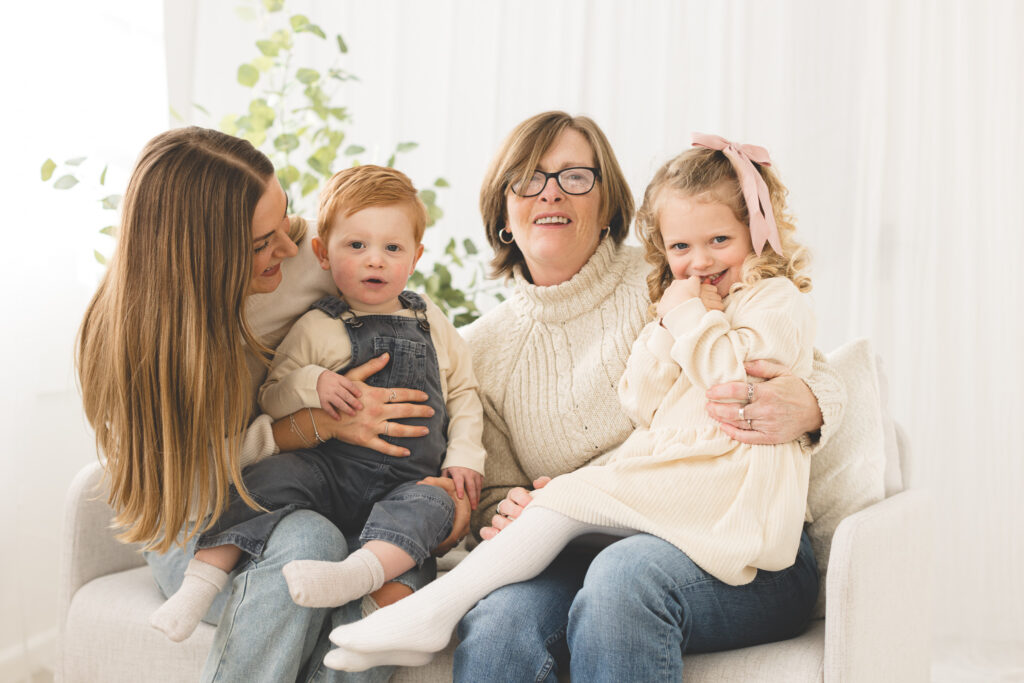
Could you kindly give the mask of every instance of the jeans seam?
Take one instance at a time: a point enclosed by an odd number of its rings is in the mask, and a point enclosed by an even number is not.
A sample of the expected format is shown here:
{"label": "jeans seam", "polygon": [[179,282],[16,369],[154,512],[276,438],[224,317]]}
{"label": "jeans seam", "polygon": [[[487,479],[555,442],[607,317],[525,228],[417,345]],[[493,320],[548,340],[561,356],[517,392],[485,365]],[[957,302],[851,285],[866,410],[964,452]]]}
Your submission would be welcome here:
{"label": "jeans seam", "polygon": [[[247,570],[240,575],[244,578],[242,583],[241,594],[233,609],[230,620],[230,626],[224,634],[223,642],[224,646],[221,647],[217,660],[217,666],[215,670],[211,675],[211,681],[215,681],[219,679],[224,657],[224,647],[229,641],[236,622],[237,612],[245,598],[248,589],[249,575]],[[224,626],[224,615],[222,615],[218,627]]]}

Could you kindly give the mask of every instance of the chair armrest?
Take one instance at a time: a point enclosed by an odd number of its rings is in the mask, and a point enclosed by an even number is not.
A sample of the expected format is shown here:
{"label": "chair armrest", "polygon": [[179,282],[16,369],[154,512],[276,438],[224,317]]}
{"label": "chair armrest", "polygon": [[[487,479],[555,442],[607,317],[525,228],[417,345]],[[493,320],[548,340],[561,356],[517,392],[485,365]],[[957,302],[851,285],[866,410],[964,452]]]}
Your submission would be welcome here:
{"label": "chair armrest", "polygon": [[931,497],[922,490],[909,490],[895,495],[849,516],[840,523],[833,537],[826,581],[825,681],[927,681],[929,676],[932,548],[933,537]]}
{"label": "chair armrest", "polygon": [[123,544],[115,538],[115,532],[109,527],[114,513],[107,503],[105,488],[101,488],[103,468],[99,462],[94,462],[83,468],[72,481],[66,497],[60,561],[60,623],[63,624],[71,599],[80,587],[98,577],[140,566],[145,563],[137,545]]}

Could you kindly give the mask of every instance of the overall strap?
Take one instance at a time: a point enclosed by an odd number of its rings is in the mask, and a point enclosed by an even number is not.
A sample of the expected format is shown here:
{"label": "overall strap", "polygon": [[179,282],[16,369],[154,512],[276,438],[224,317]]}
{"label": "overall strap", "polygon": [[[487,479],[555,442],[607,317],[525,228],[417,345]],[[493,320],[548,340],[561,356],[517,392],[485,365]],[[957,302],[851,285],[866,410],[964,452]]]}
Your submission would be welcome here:
{"label": "overall strap", "polygon": [[413,311],[416,317],[419,327],[425,331],[430,331],[430,326],[426,314],[426,301],[418,294],[409,290],[405,290],[398,297],[403,307]]}
{"label": "overall strap", "polygon": [[[326,295],[312,304],[311,309],[316,309],[320,310],[332,318],[336,319],[340,319],[347,324],[356,327],[362,324],[351,310],[346,301],[339,297],[332,295]],[[348,317],[344,316],[348,313]]]}

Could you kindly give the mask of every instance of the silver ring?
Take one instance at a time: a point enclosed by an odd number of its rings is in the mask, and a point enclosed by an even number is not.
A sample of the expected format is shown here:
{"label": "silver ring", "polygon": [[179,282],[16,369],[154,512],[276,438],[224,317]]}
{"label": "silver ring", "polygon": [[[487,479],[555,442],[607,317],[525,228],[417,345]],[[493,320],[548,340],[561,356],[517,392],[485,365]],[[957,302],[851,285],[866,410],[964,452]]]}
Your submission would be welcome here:
{"label": "silver ring", "polygon": [[748,430],[752,430],[752,422],[749,418],[748,420],[747,418]]}
{"label": "silver ring", "polygon": [[752,403],[754,396],[754,388],[753,384],[747,383],[747,403]]}
{"label": "silver ring", "polygon": [[390,422],[385,421],[385,425],[383,435],[386,436],[388,435],[390,424]]}
{"label": "silver ring", "polygon": [[388,400],[388,403],[394,402],[396,399],[396,393],[393,389],[390,393]]}
{"label": "silver ring", "polygon": [[743,421],[745,419],[744,414],[745,406],[741,406],[738,410],[738,419],[739,421]]}

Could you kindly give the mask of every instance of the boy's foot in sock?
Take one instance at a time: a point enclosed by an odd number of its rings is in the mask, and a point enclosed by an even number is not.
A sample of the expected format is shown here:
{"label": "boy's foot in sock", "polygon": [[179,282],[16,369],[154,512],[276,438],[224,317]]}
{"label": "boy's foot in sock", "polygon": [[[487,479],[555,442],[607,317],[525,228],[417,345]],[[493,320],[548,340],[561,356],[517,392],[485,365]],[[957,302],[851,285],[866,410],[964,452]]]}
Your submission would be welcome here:
{"label": "boy's foot in sock", "polygon": [[180,642],[192,634],[217,595],[226,585],[229,574],[218,568],[193,558],[186,569],[182,585],[150,618],[150,624],[162,632],[174,642]]}
{"label": "boy's foot in sock", "polygon": [[385,582],[385,573],[380,561],[373,553],[361,547],[340,563],[310,560],[297,560],[287,563],[282,569],[293,601],[297,604],[308,607],[337,607],[379,589]]}

